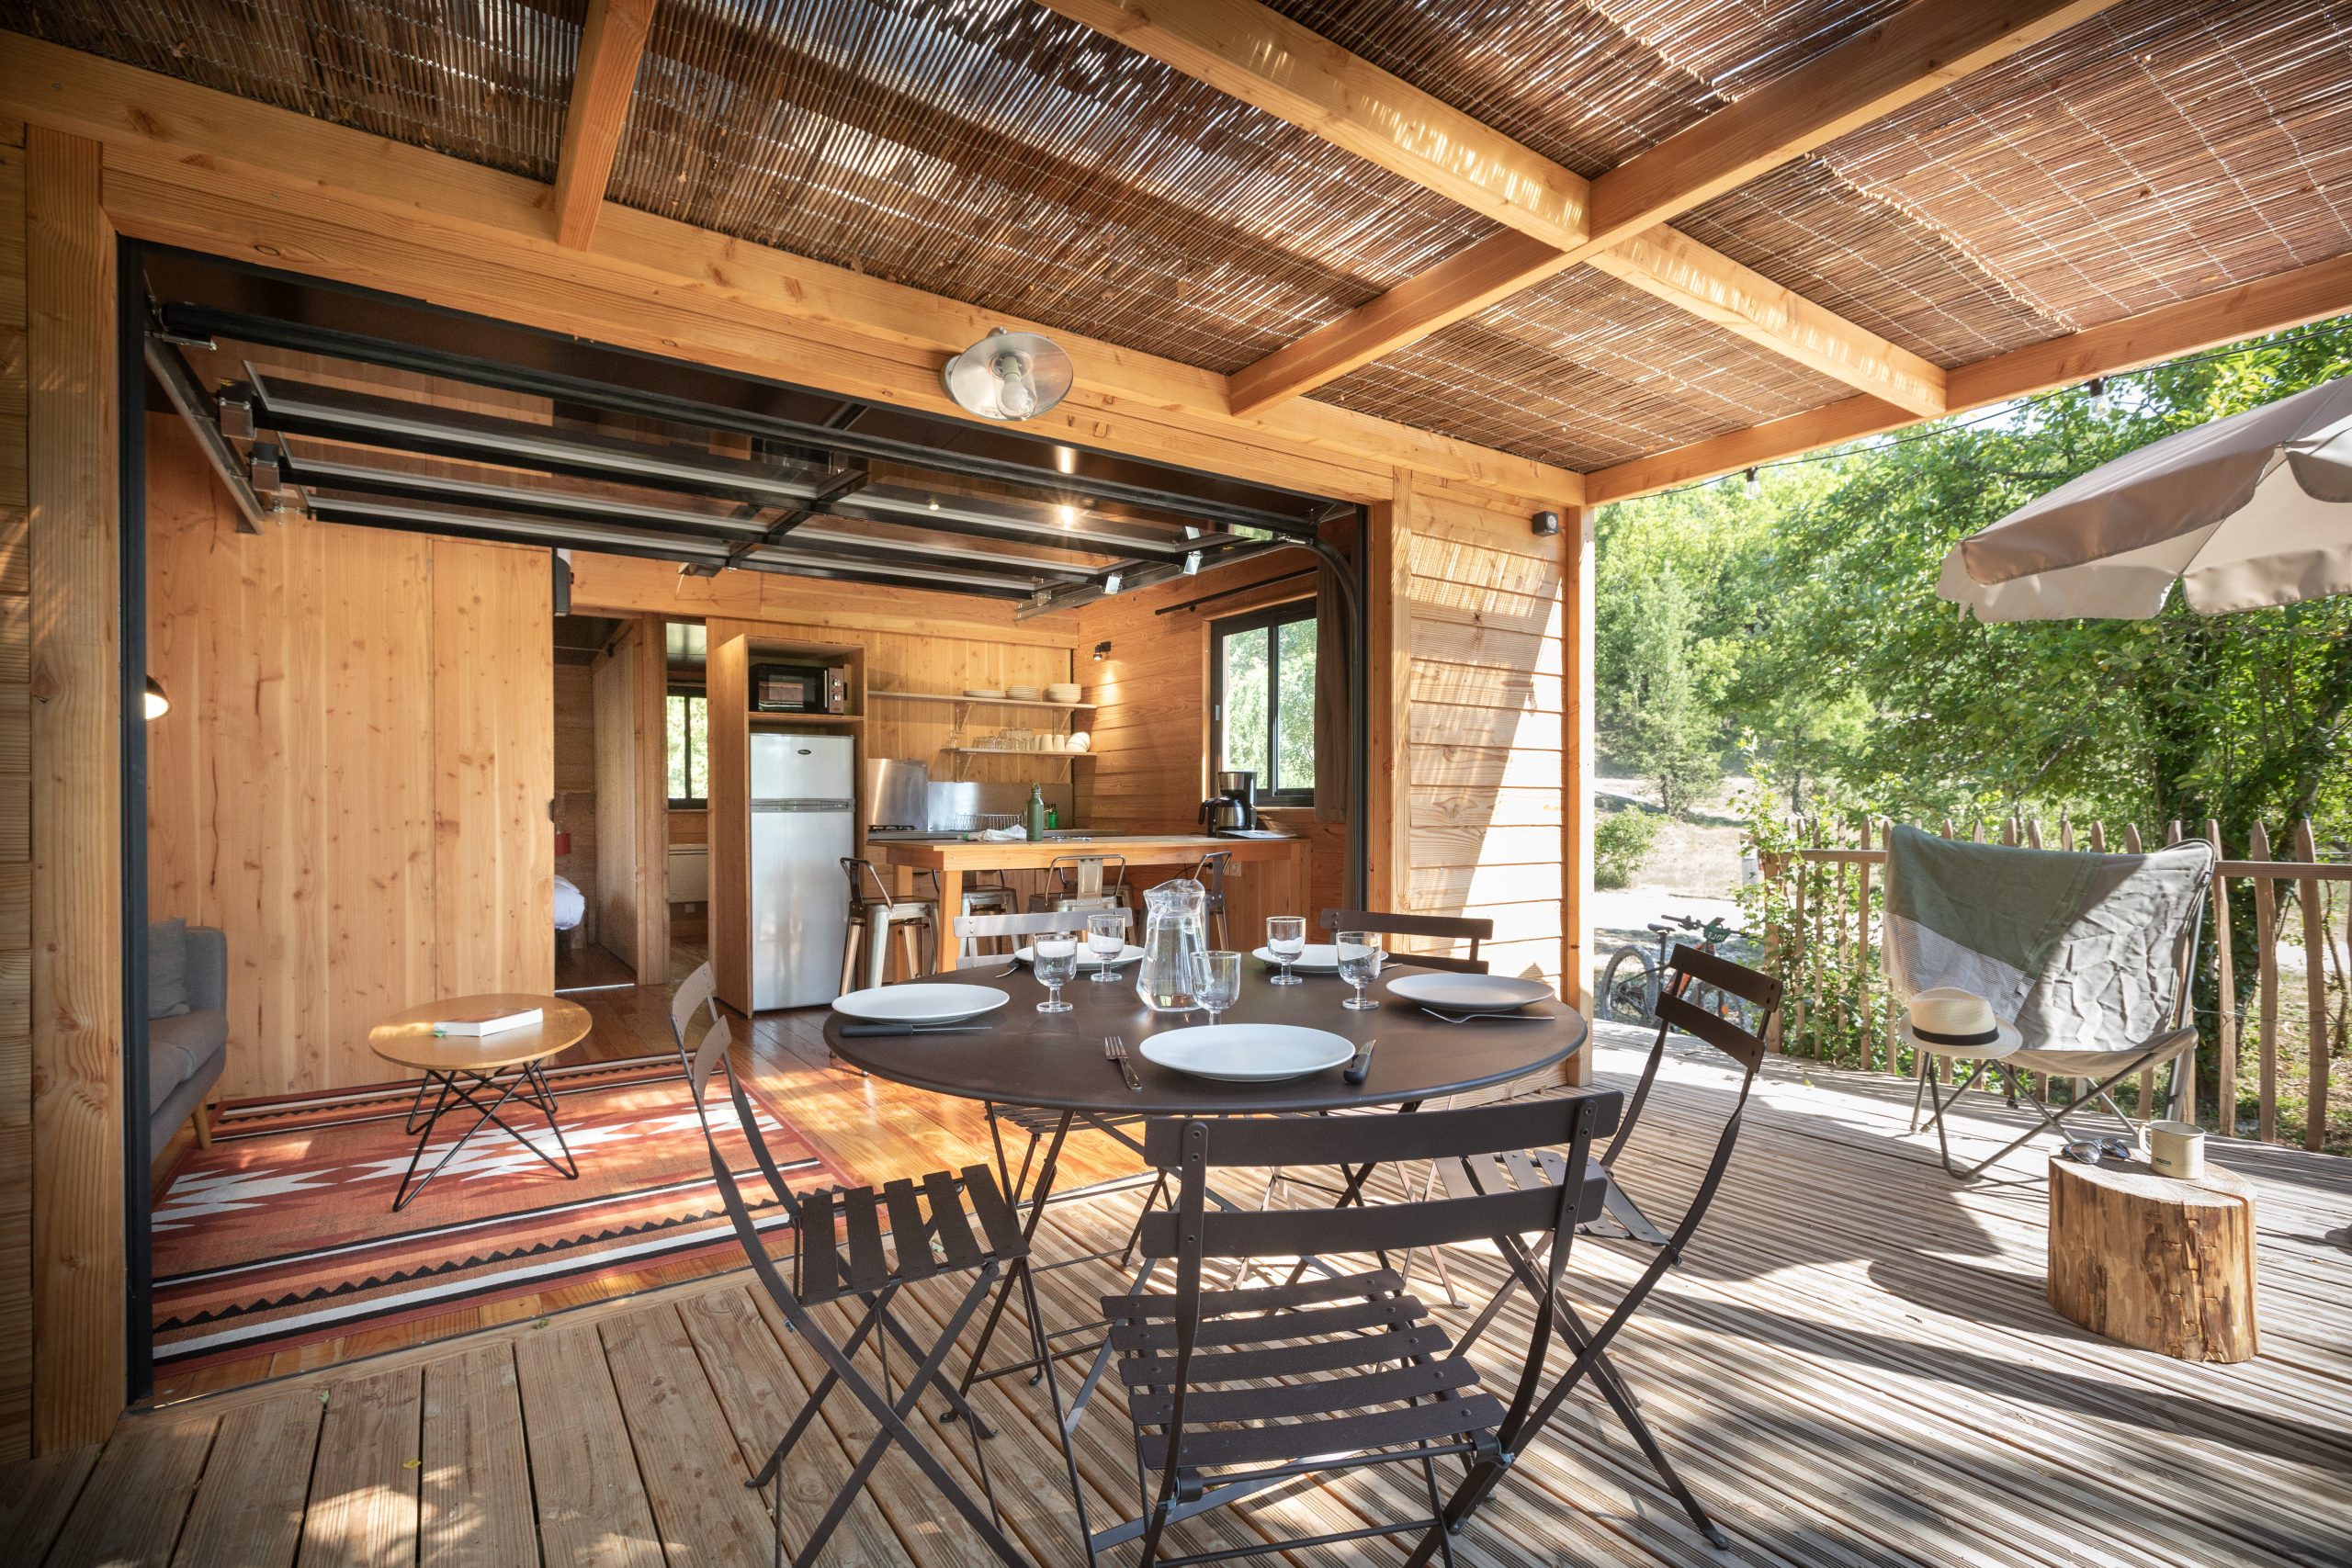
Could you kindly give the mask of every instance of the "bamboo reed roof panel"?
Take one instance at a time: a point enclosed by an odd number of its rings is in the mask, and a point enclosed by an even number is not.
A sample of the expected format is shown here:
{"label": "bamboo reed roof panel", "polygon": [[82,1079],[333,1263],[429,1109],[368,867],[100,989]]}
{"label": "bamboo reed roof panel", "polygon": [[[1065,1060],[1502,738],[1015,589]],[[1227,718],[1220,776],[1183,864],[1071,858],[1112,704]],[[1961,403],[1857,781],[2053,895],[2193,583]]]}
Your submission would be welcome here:
{"label": "bamboo reed roof panel", "polygon": [[587,0],[0,0],[0,26],[86,52],[543,181],[553,178]]}
{"label": "bamboo reed roof panel", "polygon": [[1810,299],[1947,368],[2039,342],[2066,330],[1993,275],[1968,247],[1901,209],[1860,192],[1818,161],[1804,159],[1679,218],[1675,227]]}
{"label": "bamboo reed roof panel", "polygon": [[871,0],[670,0],[658,8],[609,193],[616,201],[1218,371],[1235,370],[1491,232],[1494,226],[1444,199],[1025,0],[913,6]]}
{"label": "bamboo reed roof panel", "polygon": [[1576,267],[1521,295],[1340,378],[1315,393],[1318,399],[1550,463],[1584,470],[1839,400],[1851,391],[1589,267]]}
{"label": "bamboo reed roof panel", "polygon": [[2079,329],[2352,251],[2352,4],[2345,0],[2132,0],[1821,150],[1819,163],[1859,194],[1946,236],[2017,299],[2050,321],[2049,335]]}
{"label": "bamboo reed roof panel", "polygon": [[1579,173],[1594,176],[1875,24],[1904,0],[1455,0],[1450,4],[1407,4],[1397,0],[1270,0],[1272,9]]}

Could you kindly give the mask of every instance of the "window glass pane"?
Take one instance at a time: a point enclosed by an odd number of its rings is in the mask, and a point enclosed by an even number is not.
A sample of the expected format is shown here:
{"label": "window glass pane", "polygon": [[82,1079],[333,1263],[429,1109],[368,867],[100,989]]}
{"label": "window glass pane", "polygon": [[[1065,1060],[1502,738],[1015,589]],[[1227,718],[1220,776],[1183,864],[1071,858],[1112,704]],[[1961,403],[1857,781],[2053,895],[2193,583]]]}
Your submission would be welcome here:
{"label": "window glass pane", "polygon": [[705,695],[673,693],[666,697],[666,793],[672,801],[707,799],[707,709]]}
{"label": "window glass pane", "polygon": [[1268,775],[1267,740],[1270,674],[1268,660],[1270,636],[1265,628],[1228,635],[1223,641],[1223,755],[1219,768],[1255,771],[1262,785]]}
{"label": "window glass pane", "polygon": [[666,721],[667,795],[672,801],[691,798],[687,784],[688,770],[688,735],[687,697],[673,693],[666,697]]}
{"label": "window glass pane", "polygon": [[1280,710],[1276,717],[1278,763],[1272,787],[1286,791],[1309,791],[1314,785],[1314,712],[1317,644],[1316,625],[1312,618],[1286,623],[1275,628],[1278,643]]}

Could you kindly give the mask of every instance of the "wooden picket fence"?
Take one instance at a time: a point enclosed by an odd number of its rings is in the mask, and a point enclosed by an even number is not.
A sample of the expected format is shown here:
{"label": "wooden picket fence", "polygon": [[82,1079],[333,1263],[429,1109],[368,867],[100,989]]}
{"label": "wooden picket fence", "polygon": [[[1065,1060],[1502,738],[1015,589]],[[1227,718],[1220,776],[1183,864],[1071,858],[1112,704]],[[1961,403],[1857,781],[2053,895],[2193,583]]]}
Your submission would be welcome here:
{"label": "wooden picket fence", "polygon": [[[2314,1151],[2326,1146],[2333,992],[2340,1007],[2346,980],[2332,950],[2326,888],[2352,883],[2352,864],[2320,862],[2308,819],[2287,835],[2287,859],[2276,858],[2266,829],[2254,826],[2243,858],[2228,859],[2218,823],[2207,822],[2205,835],[2220,858],[2197,964],[2219,998],[2218,1015],[2200,1016],[2199,1060],[2212,1060],[2220,1105],[2238,1107],[2249,1050],[2256,1079],[2256,1136],[2276,1140],[2280,1055],[2282,1002],[2295,976],[2282,978],[2278,957],[2282,887],[2291,889],[2303,942],[2308,1088],[2301,1141]],[[1783,979],[1789,999],[1770,1042],[1781,1050],[1911,1076],[1918,1067],[1899,1036],[1900,1010],[1880,971],[1888,824],[1883,818],[1835,823],[1810,818],[1797,827],[1798,848],[1762,855],[1764,965]],[[2137,826],[2113,835],[2100,823],[2081,831],[2063,817],[2051,835],[2032,817],[2012,817],[1991,827],[2000,843],[2139,853],[2145,842]],[[2229,887],[2235,882],[2250,883],[2254,930],[2250,955],[2238,945],[2246,933],[2231,930]],[[2245,1014],[2236,1006],[2236,978],[2250,957],[2256,978]],[[2154,1103],[2156,1072],[2140,1075],[2135,1104],[2143,1109]],[[2198,1119],[2195,1073],[2185,1082],[2182,1115]],[[2050,1086],[2058,1099],[2086,1091],[2080,1079]],[[1966,837],[1986,842],[1989,826],[1980,819],[1969,825]],[[2352,951],[2352,897],[2346,897],[2346,946]],[[2163,841],[2180,842],[2183,824],[2174,822]],[[1948,838],[1958,831],[1948,820],[1939,829]]]}

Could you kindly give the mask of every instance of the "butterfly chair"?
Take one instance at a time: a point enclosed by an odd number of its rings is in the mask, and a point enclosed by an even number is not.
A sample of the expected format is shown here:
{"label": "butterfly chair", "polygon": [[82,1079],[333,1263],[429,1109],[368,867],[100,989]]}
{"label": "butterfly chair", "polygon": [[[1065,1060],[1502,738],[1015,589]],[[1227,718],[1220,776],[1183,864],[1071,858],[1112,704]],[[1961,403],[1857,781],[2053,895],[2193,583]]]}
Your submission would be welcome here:
{"label": "butterfly chair", "polygon": [[[1211,1171],[1289,1158],[1347,1167],[1409,1159],[1478,1158],[1497,1150],[1564,1144],[1577,1170],[1619,1105],[1614,1091],[1409,1117],[1156,1119],[1144,1131],[1147,1162],[1180,1172],[1174,1208],[1146,1215],[1140,1245],[1146,1258],[1174,1262],[1174,1293],[1110,1295],[1102,1303],[1133,1424],[1141,1514],[1088,1537],[1089,1562],[1111,1547],[1140,1540],[1142,1562],[1186,1563],[1419,1532],[1416,1562],[1452,1554],[1449,1527],[1459,1529],[1476,1504],[1442,1505],[1436,1461],[1458,1458],[1469,1467],[1464,1483],[1508,1468],[1541,1432],[1538,1390],[1556,1314],[1538,1312],[1527,1359],[1508,1404],[1480,1388],[1477,1372],[1387,1268],[1253,1290],[1204,1290],[1209,1261],[1374,1253],[1476,1239],[1525,1251],[1525,1237],[1542,1236],[1549,1262],[1534,1281],[1540,1305],[1554,1303],[1577,1223],[1600,1211],[1599,1182],[1498,1190],[1464,1198],[1339,1210],[1218,1211],[1210,1205]],[[1170,1526],[1301,1476],[1393,1464],[1419,1469],[1429,1515],[1293,1540],[1161,1559],[1157,1554]]]}
{"label": "butterfly chair", "polygon": [[[1763,1033],[1781,1003],[1781,983],[1714,954],[1679,944],[1669,955],[1657,1008],[1657,1032],[1634,1093],[1606,1150],[1584,1164],[1581,1151],[1537,1147],[1487,1160],[1439,1159],[1436,1171],[1446,1193],[1458,1200],[1498,1190],[1557,1189],[1572,1169],[1585,1172],[1581,1186],[1603,1192],[1603,1209],[1619,1204],[1623,1195],[1611,1168],[1651,1094],[1669,1032],[1679,1031],[1729,1056],[1743,1070],[1738,1092],[1693,1197],[1670,1235],[1657,1233],[1642,1218],[1640,1231],[1627,1226],[1636,1240],[1654,1240],[1660,1251],[1597,1329],[1589,1328],[1567,1302],[1551,1291],[1551,1307],[1575,1359],[1538,1408],[1545,1419],[1589,1372],[1677,1503],[1712,1543],[1721,1549],[1726,1541],[1675,1471],[1640,1415],[1636,1402],[1605,1350],[1695,1234],[1725,1173],[1738,1136],[1745,1107],[1764,1057]],[[1524,1289],[1540,1299],[1546,1294],[1543,1251],[1513,1242],[1503,1252],[1509,1276],[1463,1333],[1459,1353],[1464,1353],[1487,1329],[1514,1292]],[[1698,986],[1747,1001],[1758,1010],[1756,1032],[1702,1005],[1693,993]],[[1601,1231],[1602,1216],[1595,1213],[1581,1228],[1588,1234],[1621,1234]],[[1614,1212],[1632,1211],[1629,1200]]]}
{"label": "butterfly chair", "polygon": [[[997,1513],[981,1439],[991,1435],[943,1370],[948,1354],[1008,1265],[1026,1256],[1021,1225],[984,1166],[888,1181],[880,1193],[865,1186],[794,1193],[783,1179],[759,1130],[757,1111],[727,1059],[732,1032],[726,1018],[717,1018],[689,1058],[689,1081],[722,1203],[756,1276],[794,1332],[801,1336],[828,1368],[748,1486],[756,1490],[775,1483],[775,1557],[783,1562],[784,1465],[834,1388],[846,1387],[879,1427],[794,1560],[797,1568],[813,1563],[889,1446],[898,1444],[998,1560],[1019,1568],[1027,1562],[1005,1535]],[[714,1072],[724,1076],[736,1122],[775,1200],[791,1220],[790,1278],[772,1258],[717,1134],[705,1094]],[[923,1393],[934,1387],[969,1427],[986,1507],[974,1500],[907,1423]],[[963,1275],[971,1279],[933,1344],[919,1346],[890,1310],[896,1295],[909,1283]],[[914,1361],[914,1370],[891,1398],[867,1380],[852,1359],[871,1337],[888,1386],[888,1343],[896,1340]],[[849,1338],[837,1344],[809,1309],[853,1299],[864,1308]],[[1031,1289],[1025,1300],[1033,1323],[1038,1310]],[[835,1237],[845,1230],[846,1254]]]}
{"label": "butterfly chair", "polygon": [[[2133,1074],[2172,1065],[2168,1099],[2177,1110],[2193,1067],[2198,1032],[2184,1025],[2215,852],[2208,842],[2193,840],[2142,854],[2084,853],[1953,841],[1899,825],[1890,838],[1884,966],[1900,995],[1952,984],[1984,996],[2011,1022],[2023,1043],[1928,1041],[1908,1032],[1919,1063],[1911,1131],[1917,1134],[1927,1101],[1943,1167],[1954,1179],[1971,1179],[2046,1131],[2073,1137],[2067,1120],[2105,1109],[2136,1145],[2142,1127],[2112,1100],[2112,1088]],[[1990,1076],[2004,1083],[2008,1102],[2035,1111],[2037,1122],[1997,1151],[1964,1168],[1954,1164],[1944,1122],[1965,1091]],[[2053,1077],[2086,1078],[2087,1091],[2055,1108],[2045,1098]],[[2007,962],[2021,952],[2041,959],[2030,974]],[[1953,1085],[1947,1095],[1937,1085],[1940,1062],[1949,1062]]]}

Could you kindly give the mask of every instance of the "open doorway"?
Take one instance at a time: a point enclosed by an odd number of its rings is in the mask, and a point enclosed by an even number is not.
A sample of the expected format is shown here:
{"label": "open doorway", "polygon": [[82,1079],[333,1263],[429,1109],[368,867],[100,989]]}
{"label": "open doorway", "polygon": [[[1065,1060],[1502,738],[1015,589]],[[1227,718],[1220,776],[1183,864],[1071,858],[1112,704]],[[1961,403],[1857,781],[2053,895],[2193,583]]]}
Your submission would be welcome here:
{"label": "open doorway", "polygon": [[669,860],[666,657],[659,621],[573,613],[553,617],[554,793],[550,804],[555,838],[555,977],[559,993],[664,985],[669,981]]}

